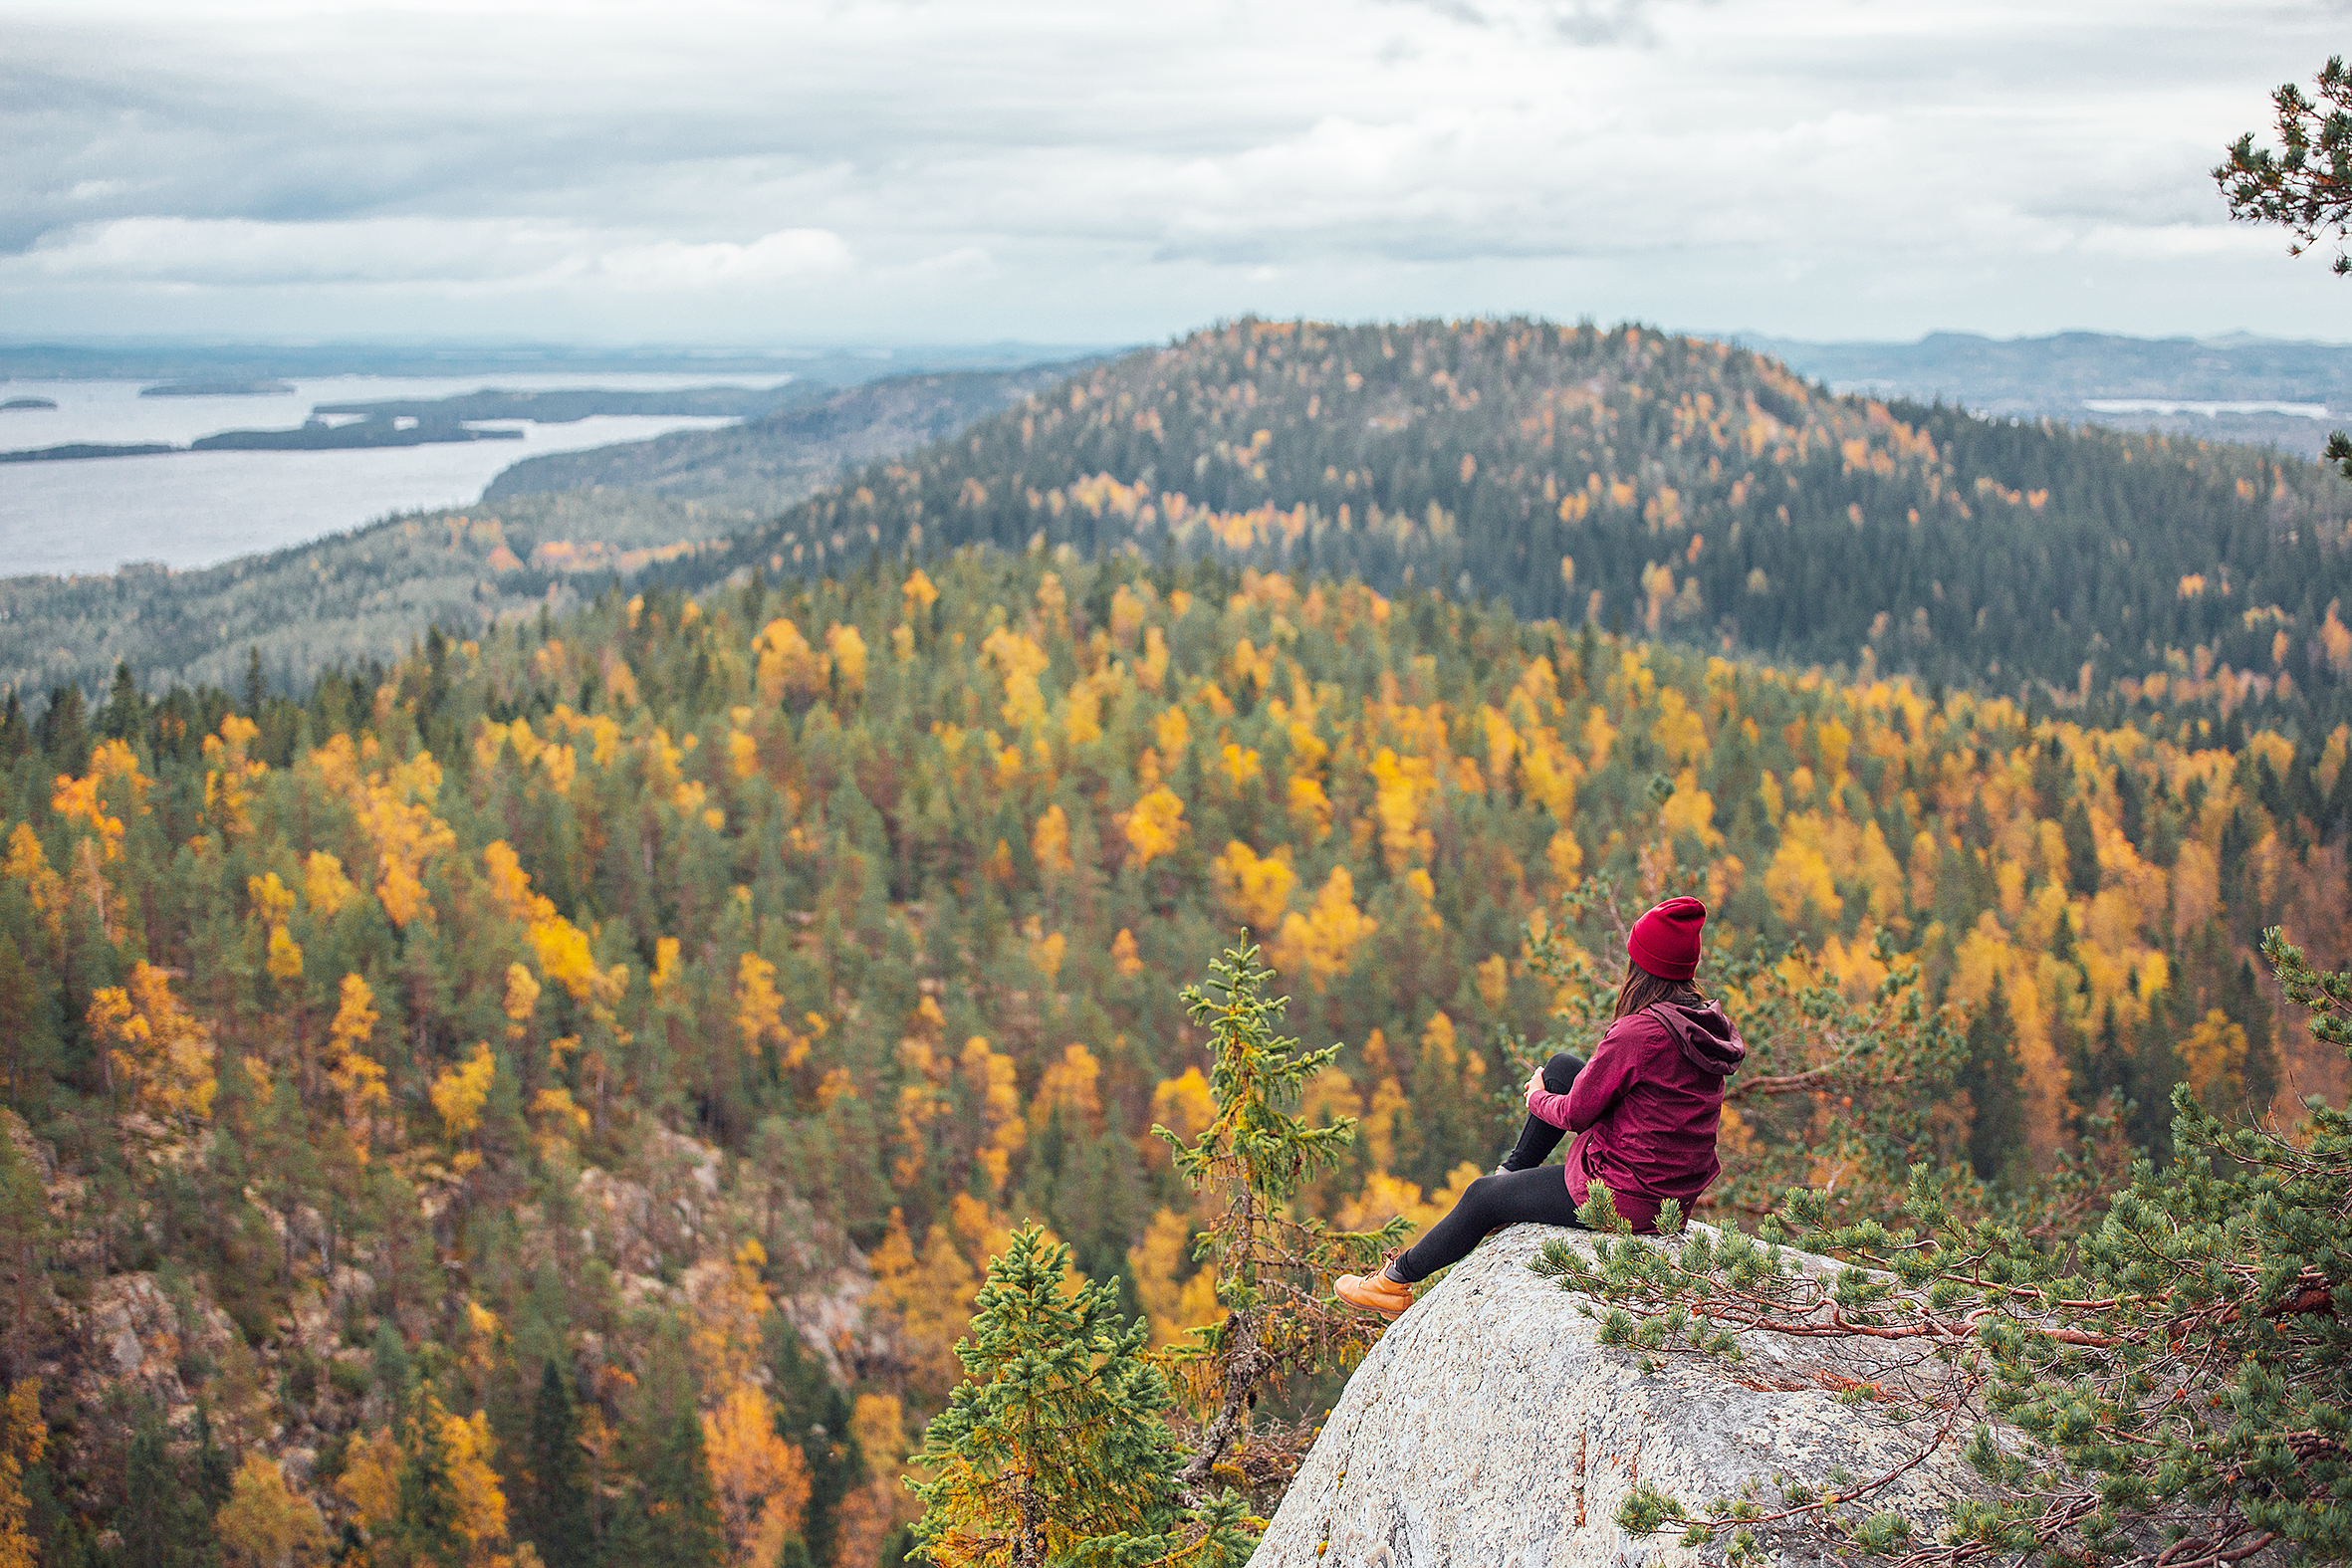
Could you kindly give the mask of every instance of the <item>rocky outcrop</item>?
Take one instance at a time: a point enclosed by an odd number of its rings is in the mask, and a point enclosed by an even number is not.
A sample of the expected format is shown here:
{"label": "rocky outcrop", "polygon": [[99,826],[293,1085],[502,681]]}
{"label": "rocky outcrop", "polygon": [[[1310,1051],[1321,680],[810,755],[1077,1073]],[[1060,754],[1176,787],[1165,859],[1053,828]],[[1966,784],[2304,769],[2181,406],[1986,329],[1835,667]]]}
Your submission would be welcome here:
{"label": "rocky outcrop", "polygon": [[648,1130],[626,1172],[589,1167],[579,1173],[573,1204],[585,1248],[611,1265],[617,1298],[630,1309],[694,1304],[733,1277],[736,1244],[746,1233],[769,1237],[775,1276],[782,1288],[778,1306],[839,1383],[854,1382],[857,1368],[887,1358],[864,1308],[873,1278],[863,1255],[799,1198],[760,1196],[746,1166],[729,1160],[717,1147],[656,1126]]}
{"label": "rocky outcrop", "polygon": [[[1617,1525],[1618,1507],[1642,1481],[1697,1506],[1756,1487],[1770,1512],[1785,1481],[1831,1487],[1876,1478],[1916,1452],[1924,1429],[1897,1425],[1892,1408],[1858,1396],[1905,1376],[1918,1348],[1747,1335],[1742,1363],[1679,1356],[1646,1373],[1635,1354],[1603,1348],[1576,1298],[1528,1269],[1545,1241],[1562,1236],[1589,1248],[1588,1235],[1523,1225],[1494,1234],[1389,1329],[1350,1379],[1253,1558],[1254,1568],[1542,1568],[1695,1563],[1723,1551],[1683,1547],[1679,1530],[1634,1537]],[[1949,1447],[1872,1494],[1862,1510],[1903,1513],[1923,1540],[1936,1535],[1950,1501],[1979,1485]],[[1789,1562],[1819,1556],[1824,1544],[1809,1528],[1788,1528],[1760,1543]]]}
{"label": "rocky outcrop", "polygon": [[138,1272],[106,1276],[95,1283],[81,1317],[84,1373],[76,1392],[95,1406],[108,1385],[136,1387],[148,1393],[173,1424],[182,1423],[194,1408],[195,1396],[184,1381],[192,1368],[216,1366],[237,1338],[237,1329],[225,1313],[190,1289],[177,1302],[154,1273]]}

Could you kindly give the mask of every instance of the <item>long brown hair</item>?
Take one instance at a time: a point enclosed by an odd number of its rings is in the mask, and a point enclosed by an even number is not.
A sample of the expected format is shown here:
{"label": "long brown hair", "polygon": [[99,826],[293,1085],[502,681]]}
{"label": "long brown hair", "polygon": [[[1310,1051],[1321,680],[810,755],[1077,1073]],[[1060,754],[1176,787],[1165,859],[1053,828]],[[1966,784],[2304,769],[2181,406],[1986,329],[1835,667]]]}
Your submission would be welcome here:
{"label": "long brown hair", "polygon": [[1651,974],[1630,961],[1619,991],[1611,1021],[1619,1019],[1661,1004],[1700,1006],[1706,1000],[1691,981],[1665,979]]}

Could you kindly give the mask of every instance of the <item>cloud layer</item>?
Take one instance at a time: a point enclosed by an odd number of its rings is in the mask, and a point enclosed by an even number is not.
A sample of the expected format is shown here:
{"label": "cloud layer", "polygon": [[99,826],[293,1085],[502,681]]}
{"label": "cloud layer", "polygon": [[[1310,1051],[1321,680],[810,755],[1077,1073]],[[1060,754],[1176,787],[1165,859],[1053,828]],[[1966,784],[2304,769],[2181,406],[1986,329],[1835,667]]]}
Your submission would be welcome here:
{"label": "cloud layer", "polygon": [[12,335],[158,332],[283,336],[482,336],[750,341],[1151,338],[1241,311],[1349,317],[1521,310],[1839,337],[2091,329],[2352,337],[2352,290],[2266,233],[2228,225],[2206,172],[2234,133],[2262,124],[2269,91],[2337,49],[2342,7],[2322,0],[1917,4],[1869,0],[1303,0],[1280,7],[752,0],[689,4],[413,3],[375,10],[260,0],[15,0],[0,27],[0,300]]}

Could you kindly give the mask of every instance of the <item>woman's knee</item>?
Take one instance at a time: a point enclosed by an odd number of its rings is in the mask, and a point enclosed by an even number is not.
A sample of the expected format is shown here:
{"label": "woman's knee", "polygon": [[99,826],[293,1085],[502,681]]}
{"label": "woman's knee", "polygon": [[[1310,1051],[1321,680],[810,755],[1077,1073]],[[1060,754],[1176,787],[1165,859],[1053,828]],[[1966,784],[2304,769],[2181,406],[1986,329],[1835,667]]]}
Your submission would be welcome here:
{"label": "woman's knee", "polygon": [[1545,1088],[1552,1093],[1568,1093],[1575,1077],[1585,1065],[1585,1058],[1570,1052],[1561,1052],[1553,1055],[1544,1066],[1542,1075]]}
{"label": "woman's knee", "polygon": [[1490,1174],[1475,1179],[1465,1190],[1458,1207],[1474,1214],[1483,1214],[1492,1209],[1502,1200],[1505,1183],[1502,1177]]}

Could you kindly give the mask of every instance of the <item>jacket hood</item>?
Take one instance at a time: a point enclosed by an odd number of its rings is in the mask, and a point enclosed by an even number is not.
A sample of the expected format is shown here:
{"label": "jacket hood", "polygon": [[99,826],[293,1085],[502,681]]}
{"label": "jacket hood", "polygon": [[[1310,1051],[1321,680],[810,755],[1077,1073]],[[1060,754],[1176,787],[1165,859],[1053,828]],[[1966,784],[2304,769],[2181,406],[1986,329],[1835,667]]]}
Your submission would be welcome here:
{"label": "jacket hood", "polygon": [[1719,1003],[1708,1002],[1700,1006],[1661,1004],[1650,1009],[1675,1040],[1684,1058],[1701,1071],[1718,1076],[1729,1076],[1744,1062],[1746,1050],[1743,1038]]}

